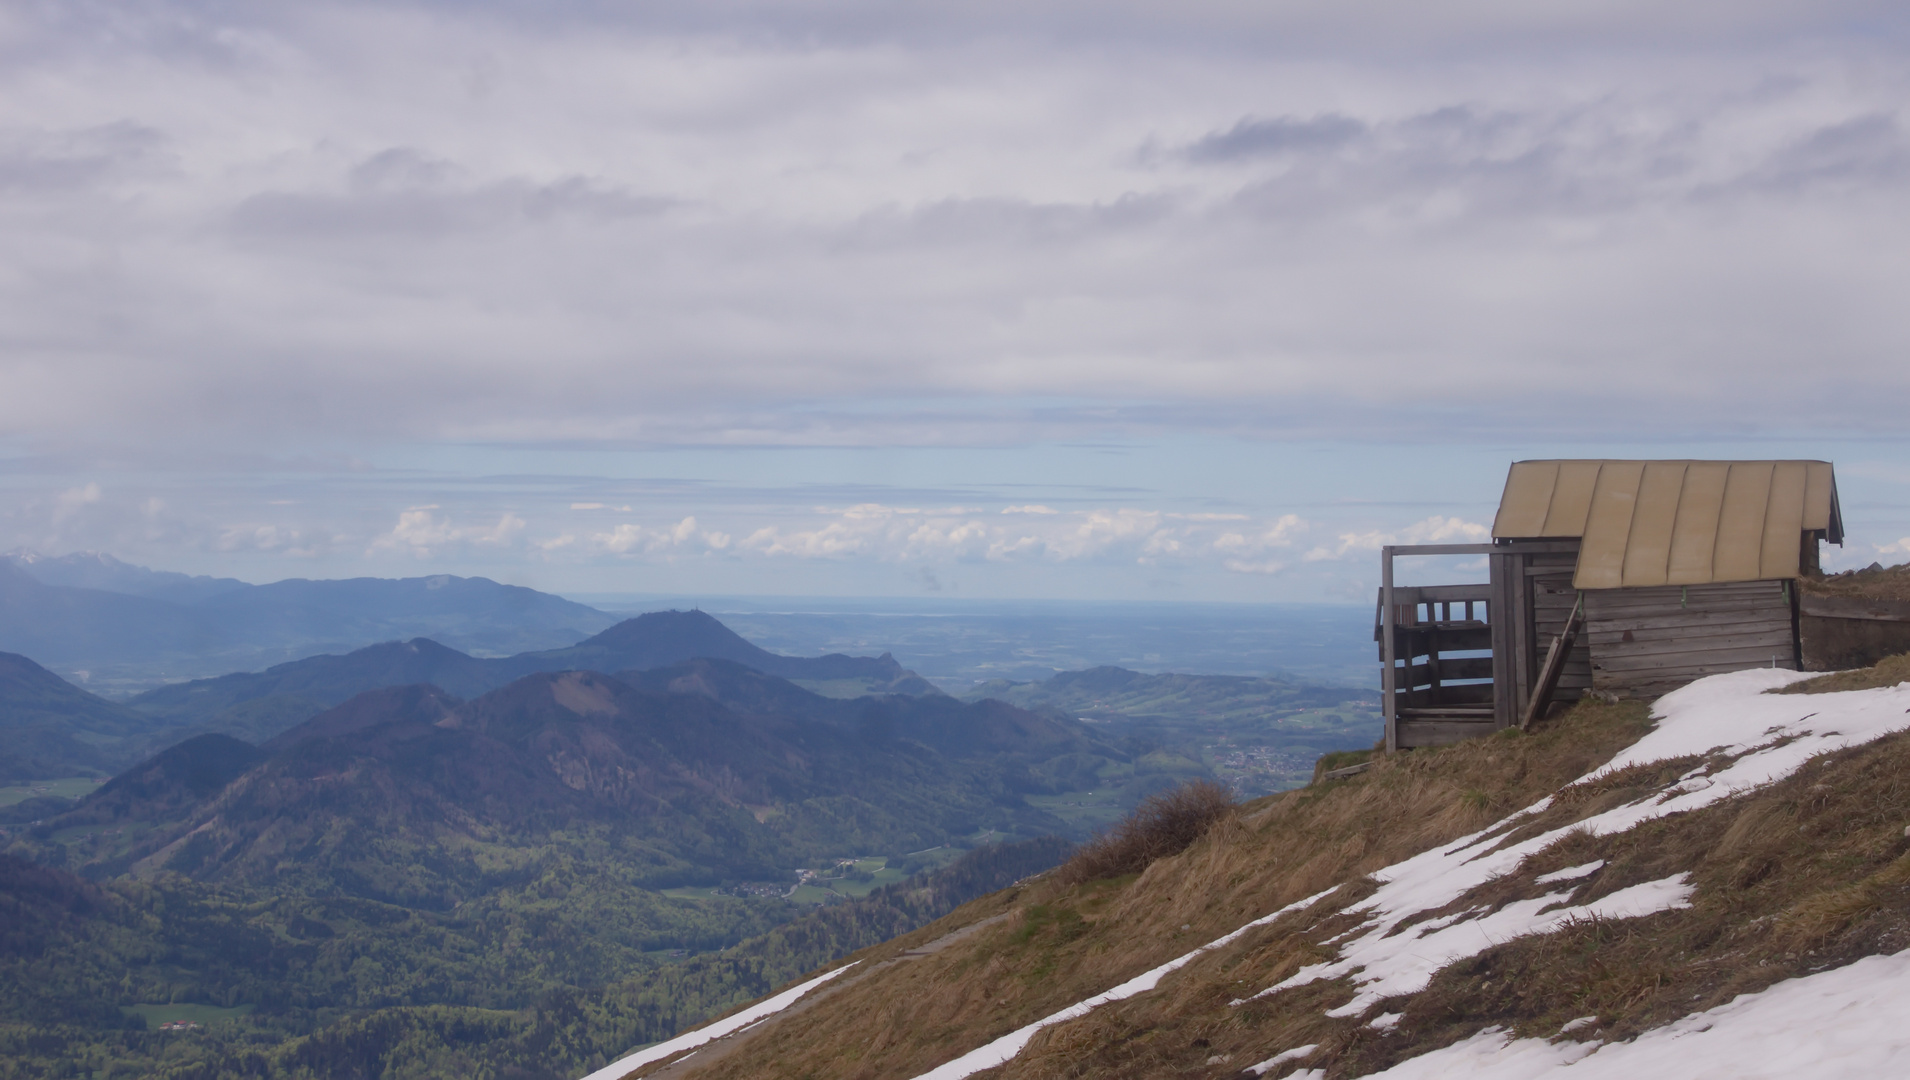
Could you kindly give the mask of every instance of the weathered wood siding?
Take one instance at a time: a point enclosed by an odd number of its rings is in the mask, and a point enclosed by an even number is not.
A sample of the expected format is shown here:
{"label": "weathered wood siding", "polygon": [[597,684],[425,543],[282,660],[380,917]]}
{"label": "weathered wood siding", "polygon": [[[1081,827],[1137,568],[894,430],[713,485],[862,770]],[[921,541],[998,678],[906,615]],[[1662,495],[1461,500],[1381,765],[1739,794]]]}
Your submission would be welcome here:
{"label": "weathered wood siding", "polygon": [[1814,596],[1807,593],[1800,598],[1800,634],[1803,668],[1810,671],[1828,671],[1870,666],[1885,657],[1910,652],[1910,603],[1857,598]]}
{"label": "weathered wood siding", "polygon": [[[1521,703],[1529,701],[1546,653],[1553,640],[1563,631],[1579,595],[1572,582],[1578,555],[1562,554],[1535,554],[1527,557],[1524,572],[1527,580],[1528,620],[1520,655],[1518,699]],[[1582,632],[1568,655],[1553,700],[1565,702],[1575,701],[1594,683],[1592,651],[1586,634]]]}
{"label": "weathered wood siding", "polygon": [[1705,676],[1756,667],[1797,668],[1792,582],[1780,580],[1697,585],[1588,590],[1586,639],[1590,654],[1590,686],[1626,697],[1654,698]]}

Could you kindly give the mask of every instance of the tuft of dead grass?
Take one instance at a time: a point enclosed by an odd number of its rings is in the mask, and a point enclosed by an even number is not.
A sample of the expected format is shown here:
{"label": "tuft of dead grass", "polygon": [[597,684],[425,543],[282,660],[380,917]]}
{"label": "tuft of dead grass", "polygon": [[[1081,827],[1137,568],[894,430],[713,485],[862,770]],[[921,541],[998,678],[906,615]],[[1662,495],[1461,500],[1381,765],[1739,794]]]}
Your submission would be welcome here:
{"label": "tuft of dead grass", "polygon": [[1381,746],[1365,750],[1352,750],[1329,752],[1322,755],[1316,760],[1311,783],[1319,783],[1325,774],[1332,771],[1371,761],[1383,748],[1383,741]]}
{"label": "tuft of dead grass", "polygon": [[1210,780],[1194,779],[1145,799],[1129,817],[1082,845],[1055,873],[1057,881],[1065,885],[1076,885],[1094,880],[1141,873],[1159,859],[1183,852],[1223,818],[1237,810],[1238,802],[1228,788]]}
{"label": "tuft of dead grass", "polygon": [[1767,692],[1779,694],[1815,694],[1890,687],[1910,680],[1910,652],[1885,658],[1870,667],[1832,673],[1794,683]]}

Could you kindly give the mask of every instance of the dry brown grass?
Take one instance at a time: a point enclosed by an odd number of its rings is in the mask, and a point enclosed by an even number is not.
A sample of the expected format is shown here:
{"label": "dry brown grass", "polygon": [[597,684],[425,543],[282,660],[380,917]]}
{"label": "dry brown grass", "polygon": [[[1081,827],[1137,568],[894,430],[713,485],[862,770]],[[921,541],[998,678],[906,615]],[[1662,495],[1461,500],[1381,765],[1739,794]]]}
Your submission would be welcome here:
{"label": "dry brown grass", "polygon": [[1194,779],[1144,799],[1130,816],[1082,845],[1069,860],[1056,870],[1056,880],[1067,885],[1078,885],[1092,880],[1138,874],[1159,859],[1183,852],[1222,819],[1237,810],[1238,803],[1229,788],[1207,779]]}
{"label": "dry brown grass", "polygon": [[1875,600],[1910,601],[1910,563],[1872,570],[1866,569],[1800,579],[1799,584],[1802,591],[1807,594]]}
{"label": "dry brown grass", "polygon": [[1779,981],[1910,945],[1910,784],[1910,737],[1895,736],[1829,756],[1754,796],[1655,821],[1632,832],[1604,838],[1573,837],[1570,852],[1555,847],[1529,874],[1601,857],[1609,861],[1576,898],[1581,901],[1639,882],[1686,871],[1697,888],[1691,908],[1637,920],[1584,923],[1557,934],[1514,941],[1441,972],[1428,990],[1404,1002],[1405,1019],[1388,1037],[1345,1046],[1327,1072],[1331,1077],[1359,1075],[1468,1036],[1488,1023],[1505,1025],[1524,1036],[1551,1036],[1568,1020],[1593,1014],[1599,1022],[1572,1035],[1576,1038],[1622,1039]]}
{"label": "dry brown grass", "polygon": [[[1601,764],[1648,729],[1645,706],[1585,703],[1536,734],[1511,733],[1432,751],[1416,751],[1379,758],[1365,774],[1261,799],[1219,818],[1183,852],[1156,860],[1137,876],[1066,882],[1053,874],[976,904],[916,934],[926,938],[1004,909],[1011,917],[931,958],[891,966],[847,988],[789,1025],[772,1027],[702,1075],[861,1080],[911,1077],[1014,1029],[1109,988],[1293,901],[1347,882],[1329,903],[1340,906],[1367,893],[1364,874],[1485,826]],[[1323,955],[1318,941],[1344,927],[1334,918],[1309,935],[1296,934],[1290,918],[1203,957],[1166,980],[1156,991],[1044,1031],[1003,1073],[1011,1077],[1223,1075],[1297,1042],[1319,1041],[1345,1024],[1293,1002],[1345,996],[1333,983],[1235,1009],[1227,1001],[1275,981]]]}
{"label": "dry brown grass", "polygon": [[1885,658],[1870,667],[1832,673],[1790,684],[1768,692],[1783,694],[1813,694],[1890,687],[1910,680],[1910,653]]}

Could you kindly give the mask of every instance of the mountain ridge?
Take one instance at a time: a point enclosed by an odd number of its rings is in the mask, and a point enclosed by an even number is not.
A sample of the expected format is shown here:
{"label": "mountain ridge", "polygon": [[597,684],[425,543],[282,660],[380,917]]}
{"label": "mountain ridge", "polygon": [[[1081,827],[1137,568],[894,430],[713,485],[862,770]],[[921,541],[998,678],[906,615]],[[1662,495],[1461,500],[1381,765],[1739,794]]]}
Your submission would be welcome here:
{"label": "mountain ridge", "polygon": [[414,578],[290,579],[263,585],[150,570],[92,552],[52,558],[19,552],[0,557],[0,648],[30,655],[51,666],[83,672],[92,680],[116,686],[152,682],[169,673],[208,674],[342,648],[347,650],[391,639],[431,637],[463,649],[499,656],[568,645],[617,623],[614,616],[561,597],[484,578],[441,575]]}

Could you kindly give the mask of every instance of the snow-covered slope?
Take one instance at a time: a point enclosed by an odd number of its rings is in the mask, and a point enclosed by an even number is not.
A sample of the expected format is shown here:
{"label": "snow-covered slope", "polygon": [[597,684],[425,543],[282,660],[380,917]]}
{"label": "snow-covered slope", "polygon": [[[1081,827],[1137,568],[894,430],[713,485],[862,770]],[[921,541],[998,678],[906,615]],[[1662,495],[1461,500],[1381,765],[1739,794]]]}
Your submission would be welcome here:
{"label": "snow-covered slope", "polygon": [[[1118,894],[1030,887],[1021,931],[979,936],[964,966],[917,978],[916,992],[951,1002],[936,1031],[895,1038],[881,1028],[910,1012],[875,976],[810,1011],[814,1031],[770,1032],[731,1065],[793,1076],[836,1053],[837,1075],[955,1080],[998,1068],[1006,1075],[1157,1075],[1172,1060],[1177,1074],[1237,1077],[1599,1077],[1620,1075],[1813,1077],[1910,1074],[1910,955],[1877,947],[1896,933],[1910,945],[1910,917],[1890,925],[1896,907],[1910,913],[1910,806],[1896,804],[1899,763],[1850,756],[1910,728],[1910,685],[1806,696],[1765,693],[1807,676],[1762,669],[1710,678],[1659,700],[1650,730],[1571,782],[1464,834],[1360,873],[1340,872],[1327,888],[1236,921],[1202,943],[1094,988],[1090,972],[1117,969],[1123,941],[1143,960],[1150,945],[1191,932],[1201,895],[1166,878],[1205,879],[1209,908],[1247,908],[1255,893],[1287,893],[1335,851],[1306,833],[1328,831],[1333,792],[1268,806],[1239,829],[1158,866]],[[1571,750],[1569,729],[1545,743],[1512,737],[1376,767],[1363,807],[1439,805],[1442,762],[1469,783],[1539,767]],[[1002,1002],[1041,999],[1044,978],[1093,989],[1004,1028]],[[1309,857],[1258,885],[1246,857],[1279,860],[1283,843]],[[1021,964],[1064,904],[1081,914],[1041,955]],[[1339,860],[1357,865],[1366,837],[1339,842]],[[1490,790],[1463,788],[1466,805],[1492,803]],[[1623,941],[1606,955],[1580,941]]]}

